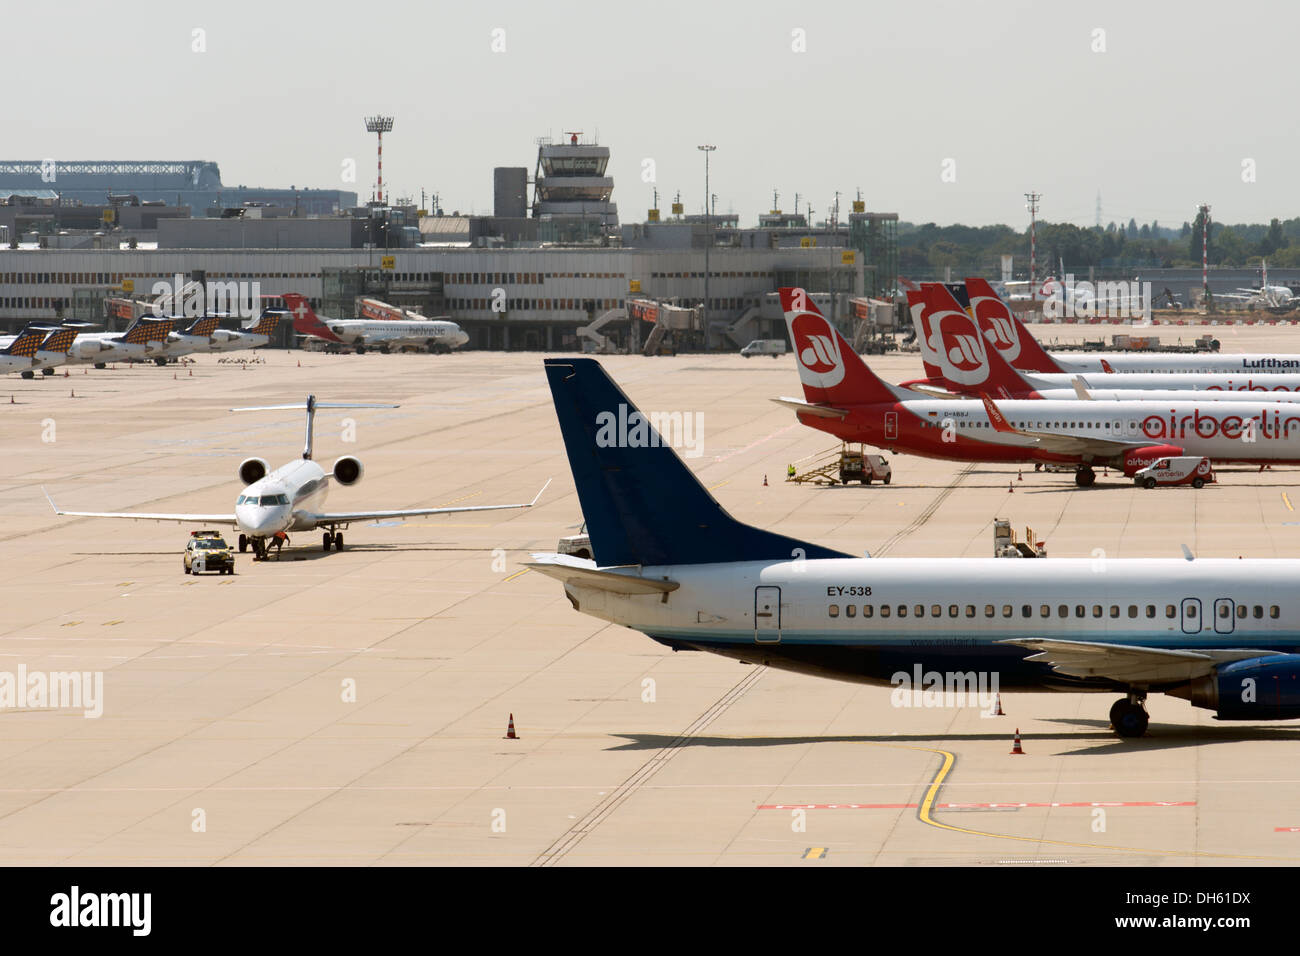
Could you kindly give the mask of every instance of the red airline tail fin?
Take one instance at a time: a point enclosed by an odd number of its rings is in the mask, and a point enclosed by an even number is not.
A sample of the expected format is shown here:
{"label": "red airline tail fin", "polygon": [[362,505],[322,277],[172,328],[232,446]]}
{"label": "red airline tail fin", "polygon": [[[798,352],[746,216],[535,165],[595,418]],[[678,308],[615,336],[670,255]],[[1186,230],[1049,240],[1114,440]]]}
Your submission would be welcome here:
{"label": "red airline tail fin", "polygon": [[282,298],[290,311],[294,316],[293,328],[300,334],[313,336],[335,342],[341,341],[318,317],[305,297],[297,293],[283,293]]}
{"label": "red airline tail fin", "polygon": [[842,406],[897,402],[900,398],[894,389],[874,374],[846,340],[820,312],[810,296],[801,288],[782,287],[779,292],[806,400],[812,403]]}
{"label": "red airline tail fin", "polygon": [[1023,372],[1056,373],[1065,371],[1041,346],[997,294],[985,279],[978,277],[967,277],[965,282],[974,316],[987,342],[993,346],[1012,367]]}
{"label": "red airline tail fin", "polygon": [[968,394],[992,393],[1005,398],[1036,395],[1033,388],[1021,375],[1004,360],[997,349],[990,347],[975,320],[961,306],[946,287],[939,283],[925,283],[919,295],[924,300],[923,313],[925,319],[922,324],[930,332],[928,345],[941,367],[939,377],[950,390]]}

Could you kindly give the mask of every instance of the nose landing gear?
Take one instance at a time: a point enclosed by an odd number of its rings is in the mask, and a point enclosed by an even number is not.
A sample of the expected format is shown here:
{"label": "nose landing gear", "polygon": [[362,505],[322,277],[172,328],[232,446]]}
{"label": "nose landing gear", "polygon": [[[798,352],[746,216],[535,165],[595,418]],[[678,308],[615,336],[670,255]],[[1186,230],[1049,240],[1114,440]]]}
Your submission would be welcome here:
{"label": "nose landing gear", "polygon": [[1095,472],[1089,465],[1083,464],[1076,469],[1075,478],[1077,486],[1083,488],[1092,487],[1095,483],[1096,477]]}

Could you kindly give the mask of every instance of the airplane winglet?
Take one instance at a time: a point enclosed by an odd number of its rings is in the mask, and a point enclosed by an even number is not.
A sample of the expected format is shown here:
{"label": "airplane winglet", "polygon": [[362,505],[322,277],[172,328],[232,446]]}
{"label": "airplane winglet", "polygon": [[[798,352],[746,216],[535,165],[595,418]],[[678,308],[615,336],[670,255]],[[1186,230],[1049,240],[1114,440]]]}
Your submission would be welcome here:
{"label": "airplane winglet", "polygon": [[527,507],[533,507],[540,498],[553,479],[548,479],[546,482],[533,499],[529,503]]}
{"label": "airplane winglet", "polygon": [[42,484],[41,489],[51,506],[56,515],[61,515],[64,513],[59,510],[45,487]]}
{"label": "airplane winglet", "polygon": [[1016,429],[1008,422],[1001,411],[987,393],[981,393],[981,398],[993,428],[997,431],[1005,433],[1018,433]]}
{"label": "airplane winglet", "polygon": [[1082,376],[1076,376],[1072,378],[1071,383],[1077,397],[1082,400],[1095,400],[1088,388],[1088,383],[1084,380]]}
{"label": "airplane winglet", "polygon": [[1113,374],[1115,371],[1113,367],[1104,359],[1100,359],[1100,363],[1104,372]]}

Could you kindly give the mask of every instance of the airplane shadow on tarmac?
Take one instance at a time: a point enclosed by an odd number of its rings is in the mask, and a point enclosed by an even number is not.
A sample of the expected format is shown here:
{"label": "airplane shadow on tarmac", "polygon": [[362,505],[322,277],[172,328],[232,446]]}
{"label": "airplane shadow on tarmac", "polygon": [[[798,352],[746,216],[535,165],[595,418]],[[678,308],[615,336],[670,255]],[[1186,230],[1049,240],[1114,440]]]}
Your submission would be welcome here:
{"label": "airplane shadow on tarmac", "polygon": [[[1083,728],[1074,732],[1019,732],[1026,751],[1031,753],[1034,741],[1076,743],[1083,746],[1060,752],[1062,756],[1092,756],[1114,752],[1160,751],[1202,745],[1276,741],[1289,743],[1300,741],[1300,728],[1268,727],[1239,728],[1152,724],[1146,736],[1135,739],[1120,739],[1111,731],[1106,719],[1050,719],[1048,723],[1067,724]],[[755,736],[733,737],[703,735],[682,739],[676,735],[622,733],[610,735],[627,741],[606,749],[613,751],[658,750],[675,745],[683,747],[767,747],[827,743],[877,743],[948,751],[964,744],[987,742],[1010,744],[1011,733],[1009,729],[997,733],[841,735],[770,737]]]}

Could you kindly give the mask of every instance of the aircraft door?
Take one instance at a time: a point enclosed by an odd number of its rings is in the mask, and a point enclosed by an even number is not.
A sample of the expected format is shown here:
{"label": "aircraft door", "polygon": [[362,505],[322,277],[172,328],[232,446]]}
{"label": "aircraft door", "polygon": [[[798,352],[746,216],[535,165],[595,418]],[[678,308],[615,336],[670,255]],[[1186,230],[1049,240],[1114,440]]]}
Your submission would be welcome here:
{"label": "aircraft door", "polygon": [[754,599],[755,643],[779,643],[781,635],[781,619],[780,612],[781,588],[774,586],[756,586]]}
{"label": "aircraft door", "polygon": [[886,440],[893,441],[898,439],[898,413],[894,411],[885,412],[884,421],[884,435]]}
{"label": "aircraft door", "polygon": [[1214,630],[1220,634],[1228,634],[1233,632],[1235,624],[1235,605],[1231,599],[1217,599],[1214,606]]}
{"label": "aircraft door", "polygon": [[1197,634],[1202,630],[1201,615],[1201,604],[1200,599],[1188,598],[1181,601],[1181,610],[1182,632],[1189,634]]}

